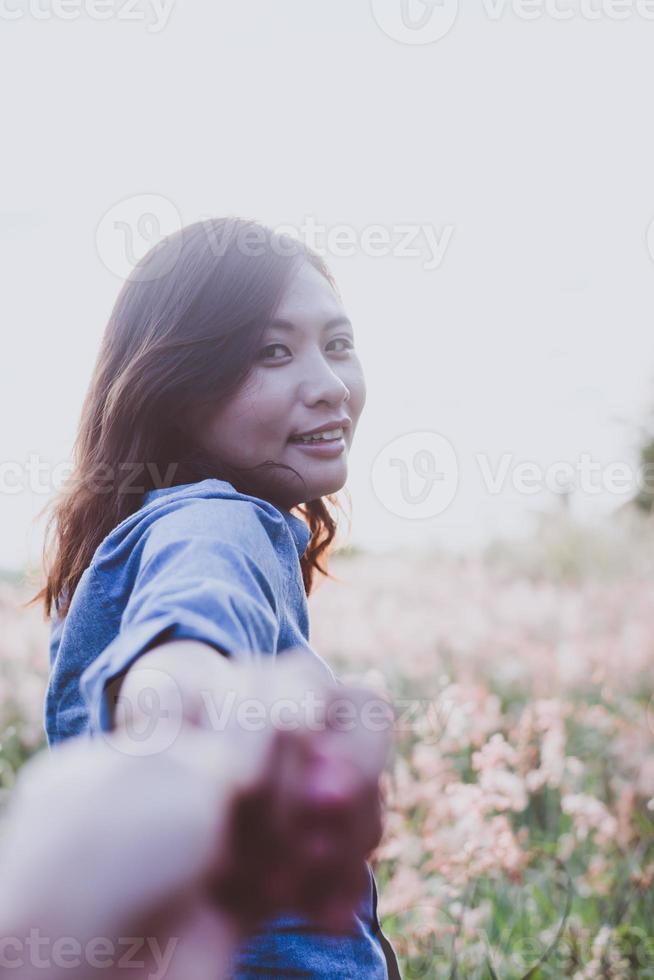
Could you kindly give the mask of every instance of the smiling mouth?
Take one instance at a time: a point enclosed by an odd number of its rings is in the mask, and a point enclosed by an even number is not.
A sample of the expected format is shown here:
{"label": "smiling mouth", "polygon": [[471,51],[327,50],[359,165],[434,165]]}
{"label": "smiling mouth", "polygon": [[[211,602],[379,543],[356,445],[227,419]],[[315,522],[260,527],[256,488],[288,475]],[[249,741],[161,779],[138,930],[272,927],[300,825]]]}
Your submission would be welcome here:
{"label": "smiling mouth", "polygon": [[345,433],[343,428],[337,428],[312,436],[296,436],[289,439],[290,442],[303,445],[320,444],[326,444],[335,443],[344,438]]}
{"label": "smiling mouth", "polygon": [[312,457],[325,460],[336,459],[343,456],[347,451],[347,445],[343,436],[335,438],[310,440],[305,441],[298,439],[292,439],[288,441],[307,457]]}

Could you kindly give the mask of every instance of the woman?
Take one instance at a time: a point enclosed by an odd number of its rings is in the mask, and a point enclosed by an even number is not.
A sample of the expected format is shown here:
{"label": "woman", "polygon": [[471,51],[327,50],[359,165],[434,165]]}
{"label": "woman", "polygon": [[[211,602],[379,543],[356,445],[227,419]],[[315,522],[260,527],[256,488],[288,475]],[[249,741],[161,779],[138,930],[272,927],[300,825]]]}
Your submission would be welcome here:
{"label": "woman", "polygon": [[[190,225],[152,249],[133,270],[112,311],[83,410],[75,451],[76,471],[52,516],[55,535],[52,549],[46,548],[47,583],[39,596],[52,616],[51,675],[44,708],[49,745],[79,734],[103,735],[117,725],[128,731],[133,754],[151,754],[165,750],[183,721],[222,732],[231,725],[245,744],[252,736],[253,717],[237,710],[247,700],[266,704],[262,668],[269,659],[280,665],[291,648],[306,665],[291,690],[279,692],[306,726],[309,706],[323,710],[335,677],[310,646],[307,598],[337,529],[329,508],[347,478],[347,456],[365,400],[365,383],[351,325],[326,266],[312,250],[257,223],[229,217]],[[397,973],[395,958],[378,925],[375,882],[364,859],[379,833],[368,781],[353,764],[333,800],[328,792],[297,824],[314,856],[322,849],[323,869],[332,868],[332,882],[322,891],[309,880],[293,910],[269,921],[239,950],[234,976],[383,978]],[[306,913],[339,891],[361,895],[346,935],[337,936],[307,920]],[[259,852],[271,847],[265,822],[245,818],[240,822],[257,864]],[[297,772],[284,775],[284,801],[305,793]],[[267,709],[257,715],[264,728],[280,727]],[[330,724],[317,735],[329,760]],[[355,712],[359,731],[365,720]]]}

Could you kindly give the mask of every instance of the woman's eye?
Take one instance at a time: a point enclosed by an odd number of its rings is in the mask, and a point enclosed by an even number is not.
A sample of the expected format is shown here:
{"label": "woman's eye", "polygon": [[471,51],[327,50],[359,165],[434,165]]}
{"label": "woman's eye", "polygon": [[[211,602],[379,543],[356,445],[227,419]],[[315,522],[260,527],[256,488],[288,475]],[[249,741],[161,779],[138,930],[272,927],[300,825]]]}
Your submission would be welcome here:
{"label": "woman's eye", "polygon": [[353,349],[354,345],[352,341],[348,338],[344,337],[342,338],[337,338],[329,343],[343,343],[347,346],[335,352],[340,353],[346,350]]}
{"label": "woman's eye", "polygon": [[267,352],[280,348],[290,352],[288,348],[284,345],[280,343],[276,343],[265,346],[260,352],[259,355],[260,359],[281,359],[280,357],[276,357],[268,356]]}
{"label": "woman's eye", "polygon": [[[292,354],[286,345],[279,343],[272,343],[261,349],[259,355],[259,360],[281,360]],[[348,350],[353,349],[354,345],[350,338],[345,337],[333,339],[327,347],[336,353],[342,353]],[[279,356],[275,356],[273,352],[277,349],[281,349],[284,353]],[[332,348],[332,344],[343,344],[345,347],[337,348]]]}

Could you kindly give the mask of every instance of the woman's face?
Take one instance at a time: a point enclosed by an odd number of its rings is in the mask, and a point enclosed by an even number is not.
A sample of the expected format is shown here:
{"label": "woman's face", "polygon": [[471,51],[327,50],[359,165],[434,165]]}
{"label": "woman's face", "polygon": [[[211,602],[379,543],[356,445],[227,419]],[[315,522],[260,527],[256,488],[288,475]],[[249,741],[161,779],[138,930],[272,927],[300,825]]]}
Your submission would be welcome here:
{"label": "woman's face", "polygon": [[[346,483],[348,454],[366,396],[364,374],[354,346],[353,329],[333,288],[307,260],[300,265],[277,310],[273,324],[267,328],[251,373],[233,398],[203,420],[198,436],[201,445],[229,464],[248,468],[269,460],[291,466],[303,477],[304,485],[292,472],[267,470],[252,476],[253,493],[286,508],[338,491]],[[343,420],[343,434],[335,440],[302,444],[293,437],[328,424],[334,429]]]}

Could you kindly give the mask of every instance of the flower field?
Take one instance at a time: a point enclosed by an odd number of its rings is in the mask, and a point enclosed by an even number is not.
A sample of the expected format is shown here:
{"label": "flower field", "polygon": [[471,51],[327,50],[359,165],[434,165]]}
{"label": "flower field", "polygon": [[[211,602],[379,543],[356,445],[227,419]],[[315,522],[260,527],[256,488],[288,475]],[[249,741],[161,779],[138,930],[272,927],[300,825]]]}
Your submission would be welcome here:
{"label": "flower field", "polygon": [[[385,837],[375,860],[383,925],[399,953],[406,978],[654,978],[654,686],[654,530],[635,517],[588,531],[561,517],[544,521],[528,542],[496,546],[474,556],[395,554],[380,557],[345,551],[332,560],[331,571],[340,581],[324,581],[310,600],[312,645],[342,676],[389,693],[397,718],[394,760],[384,780],[388,811]],[[22,762],[43,744],[42,701],[47,675],[47,631],[39,611],[19,608],[20,591],[6,584],[0,589],[0,786],[5,797]]]}
{"label": "flower field", "polygon": [[628,520],[588,532],[563,517],[544,521],[532,540],[519,545],[496,547],[475,558],[396,556],[385,560],[353,555],[332,568],[342,581],[324,583],[313,597],[312,644],[352,679],[388,691],[396,705],[397,743],[393,768],[386,785],[389,815],[376,869],[384,928],[402,957],[405,978],[654,978],[654,575],[651,525]]}

